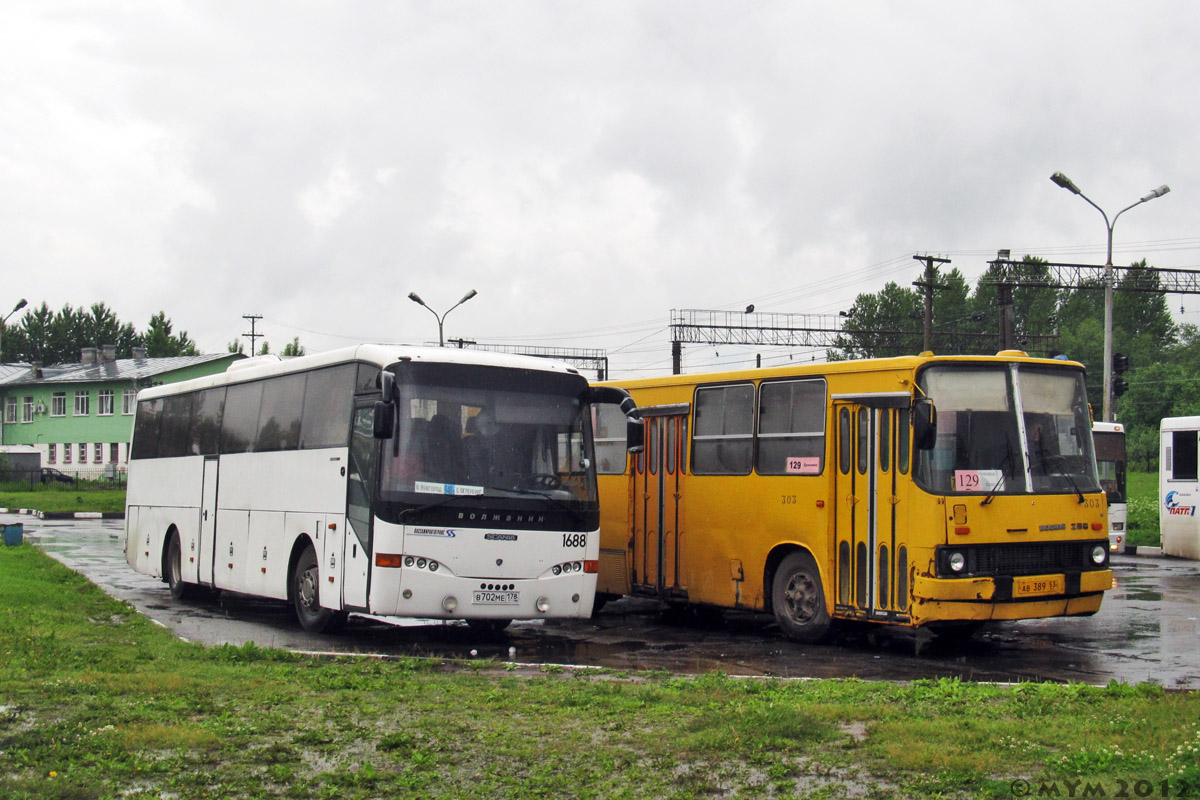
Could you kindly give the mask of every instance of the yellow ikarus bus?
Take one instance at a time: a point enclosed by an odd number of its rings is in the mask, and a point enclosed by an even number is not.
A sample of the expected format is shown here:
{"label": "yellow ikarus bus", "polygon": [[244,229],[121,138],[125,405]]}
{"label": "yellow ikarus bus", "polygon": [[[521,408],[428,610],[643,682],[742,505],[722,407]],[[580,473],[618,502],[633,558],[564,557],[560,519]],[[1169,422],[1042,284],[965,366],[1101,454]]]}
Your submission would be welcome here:
{"label": "yellow ikarus bus", "polygon": [[611,382],[631,392],[645,421],[645,451],[627,456],[624,418],[614,409],[602,413],[596,439],[601,510],[599,602],[624,595],[652,595],[669,602],[773,613],[788,638],[809,643],[828,638],[844,620],[918,627],[970,629],[985,621],[1095,614],[1111,582],[1104,492],[1099,485],[1082,364],[1004,351],[995,356],[915,356]]}

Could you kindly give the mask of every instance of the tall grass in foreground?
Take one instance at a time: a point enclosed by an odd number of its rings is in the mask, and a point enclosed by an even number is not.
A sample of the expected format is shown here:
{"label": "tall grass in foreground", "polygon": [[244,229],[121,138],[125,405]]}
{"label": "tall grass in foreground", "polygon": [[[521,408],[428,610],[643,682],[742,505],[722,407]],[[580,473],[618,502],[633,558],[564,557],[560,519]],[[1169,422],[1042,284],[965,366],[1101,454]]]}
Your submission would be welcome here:
{"label": "tall grass in foreground", "polygon": [[1011,689],[942,679],[902,685],[882,682],[737,680],[717,674],[685,679],[654,675],[529,670],[490,662],[449,663],[437,660],[317,659],[252,646],[206,648],[182,642],[31,547],[0,550],[0,798],[647,798],[739,797],[1008,798],[1044,781],[1066,797],[1069,782],[1088,781],[1116,797],[1121,785],[1164,787],[1174,796],[1200,788],[1200,697],[1151,686],[1024,684]]}

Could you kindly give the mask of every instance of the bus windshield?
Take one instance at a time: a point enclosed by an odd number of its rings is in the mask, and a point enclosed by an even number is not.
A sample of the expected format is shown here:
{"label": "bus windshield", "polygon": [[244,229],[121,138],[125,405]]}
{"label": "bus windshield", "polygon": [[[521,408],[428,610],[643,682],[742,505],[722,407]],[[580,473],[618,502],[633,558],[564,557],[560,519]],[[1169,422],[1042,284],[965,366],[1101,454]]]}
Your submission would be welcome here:
{"label": "bus windshield", "polygon": [[1076,494],[1099,491],[1083,372],[1022,364],[998,366],[937,366],[924,370],[918,384],[933,401],[937,412],[937,437],[934,449],[917,453],[916,477],[923,487],[936,493],[1029,494]]}
{"label": "bus windshield", "polygon": [[399,389],[397,441],[383,442],[380,500],[409,508],[478,506],[485,501],[489,508],[527,508],[533,503],[595,513],[597,497],[586,381],[577,375],[454,364],[409,363],[394,367]]}
{"label": "bus windshield", "polygon": [[1106,493],[1110,505],[1126,502],[1126,459],[1125,434],[1121,431],[1105,431],[1093,430],[1096,457],[1102,486]]}

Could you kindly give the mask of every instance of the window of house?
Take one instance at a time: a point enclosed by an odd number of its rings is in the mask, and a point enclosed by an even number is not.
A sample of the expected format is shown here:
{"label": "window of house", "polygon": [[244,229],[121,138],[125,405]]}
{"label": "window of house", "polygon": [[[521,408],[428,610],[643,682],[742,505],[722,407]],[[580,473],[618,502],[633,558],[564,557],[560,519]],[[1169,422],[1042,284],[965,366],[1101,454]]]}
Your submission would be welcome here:
{"label": "window of house", "polygon": [[98,414],[102,416],[108,416],[114,414],[114,391],[110,389],[103,389],[98,391]]}
{"label": "window of house", "polygon": [[56,417],[61,417],[66,416],[66,392],[54,392],[52,395],[51,416]]}
{"label": "window of house", "polygon": [[15,424],[17,421],[17,398],[6,398],[5,407],[5,424]]}
{"label": "window of house", "polygon": [[22,423],[33,423],[34,407],[34,398],[31,396],[27,396],[23,398],[22,409]]}
{"label": "window of house", "polygon": [[73,445],[70,443],[64,443],[63,448],[63,464],[72,464],[72,457]]}
{"label": "window of house", "polygon": [[122,415],[132,415],[136,407],[136,389],[124,389],[122,396]]}
{"label": "window of house", "polygon": [[79,463],[87,463],[88,459],[88,453],[87,446],[85,443],[81,443],[78,445],[79,451]]}
{"label": "window of house", "polygon": [[89,392],[85,390],[75,392],[74,416],[88,416],[90,413],[90,397]]}
{"label": "window of house", "polygon": [[95,463],[99,464],[103,463],[103,445],[100,443],[95,443],[94,446],[93,459]]}
{"label": "window of house", "polygon": [[119,462],[119,443],[110,443],[110,456],[109,461],[115,464]]}
{"label": "window of house", "polygon": [[55,443],[50,443],[48,446],[48,452],[47,456],[48,460],[48,463],[52,464],[56,463],[57,453],[57,448]]}

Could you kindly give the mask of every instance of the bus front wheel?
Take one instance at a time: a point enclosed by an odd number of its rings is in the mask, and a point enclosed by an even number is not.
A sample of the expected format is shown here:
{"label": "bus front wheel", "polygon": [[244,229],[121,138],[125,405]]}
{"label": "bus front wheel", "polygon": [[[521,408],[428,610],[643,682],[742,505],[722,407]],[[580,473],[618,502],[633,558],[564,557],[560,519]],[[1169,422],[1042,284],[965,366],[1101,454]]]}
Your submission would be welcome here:
{"label": "bus front wheel", "polygon": [[294,606],[299,623],[306,631],[317,633],[335,630],[345,619],[346,614],[322,607],[320,603],[320,570],[315,551],[310,544],[302,553],[296,563],[292,573],[291,590]]}
{"label": "bus front wheel", "polygon": [[797,551],[787,556],[776,570],[772,586],[772,604],[775,617],[786,636],[796,642],[815,643],[828,639],[835,632],[834,623],[827,610],[819,571],[811,556],[807,552]]}

